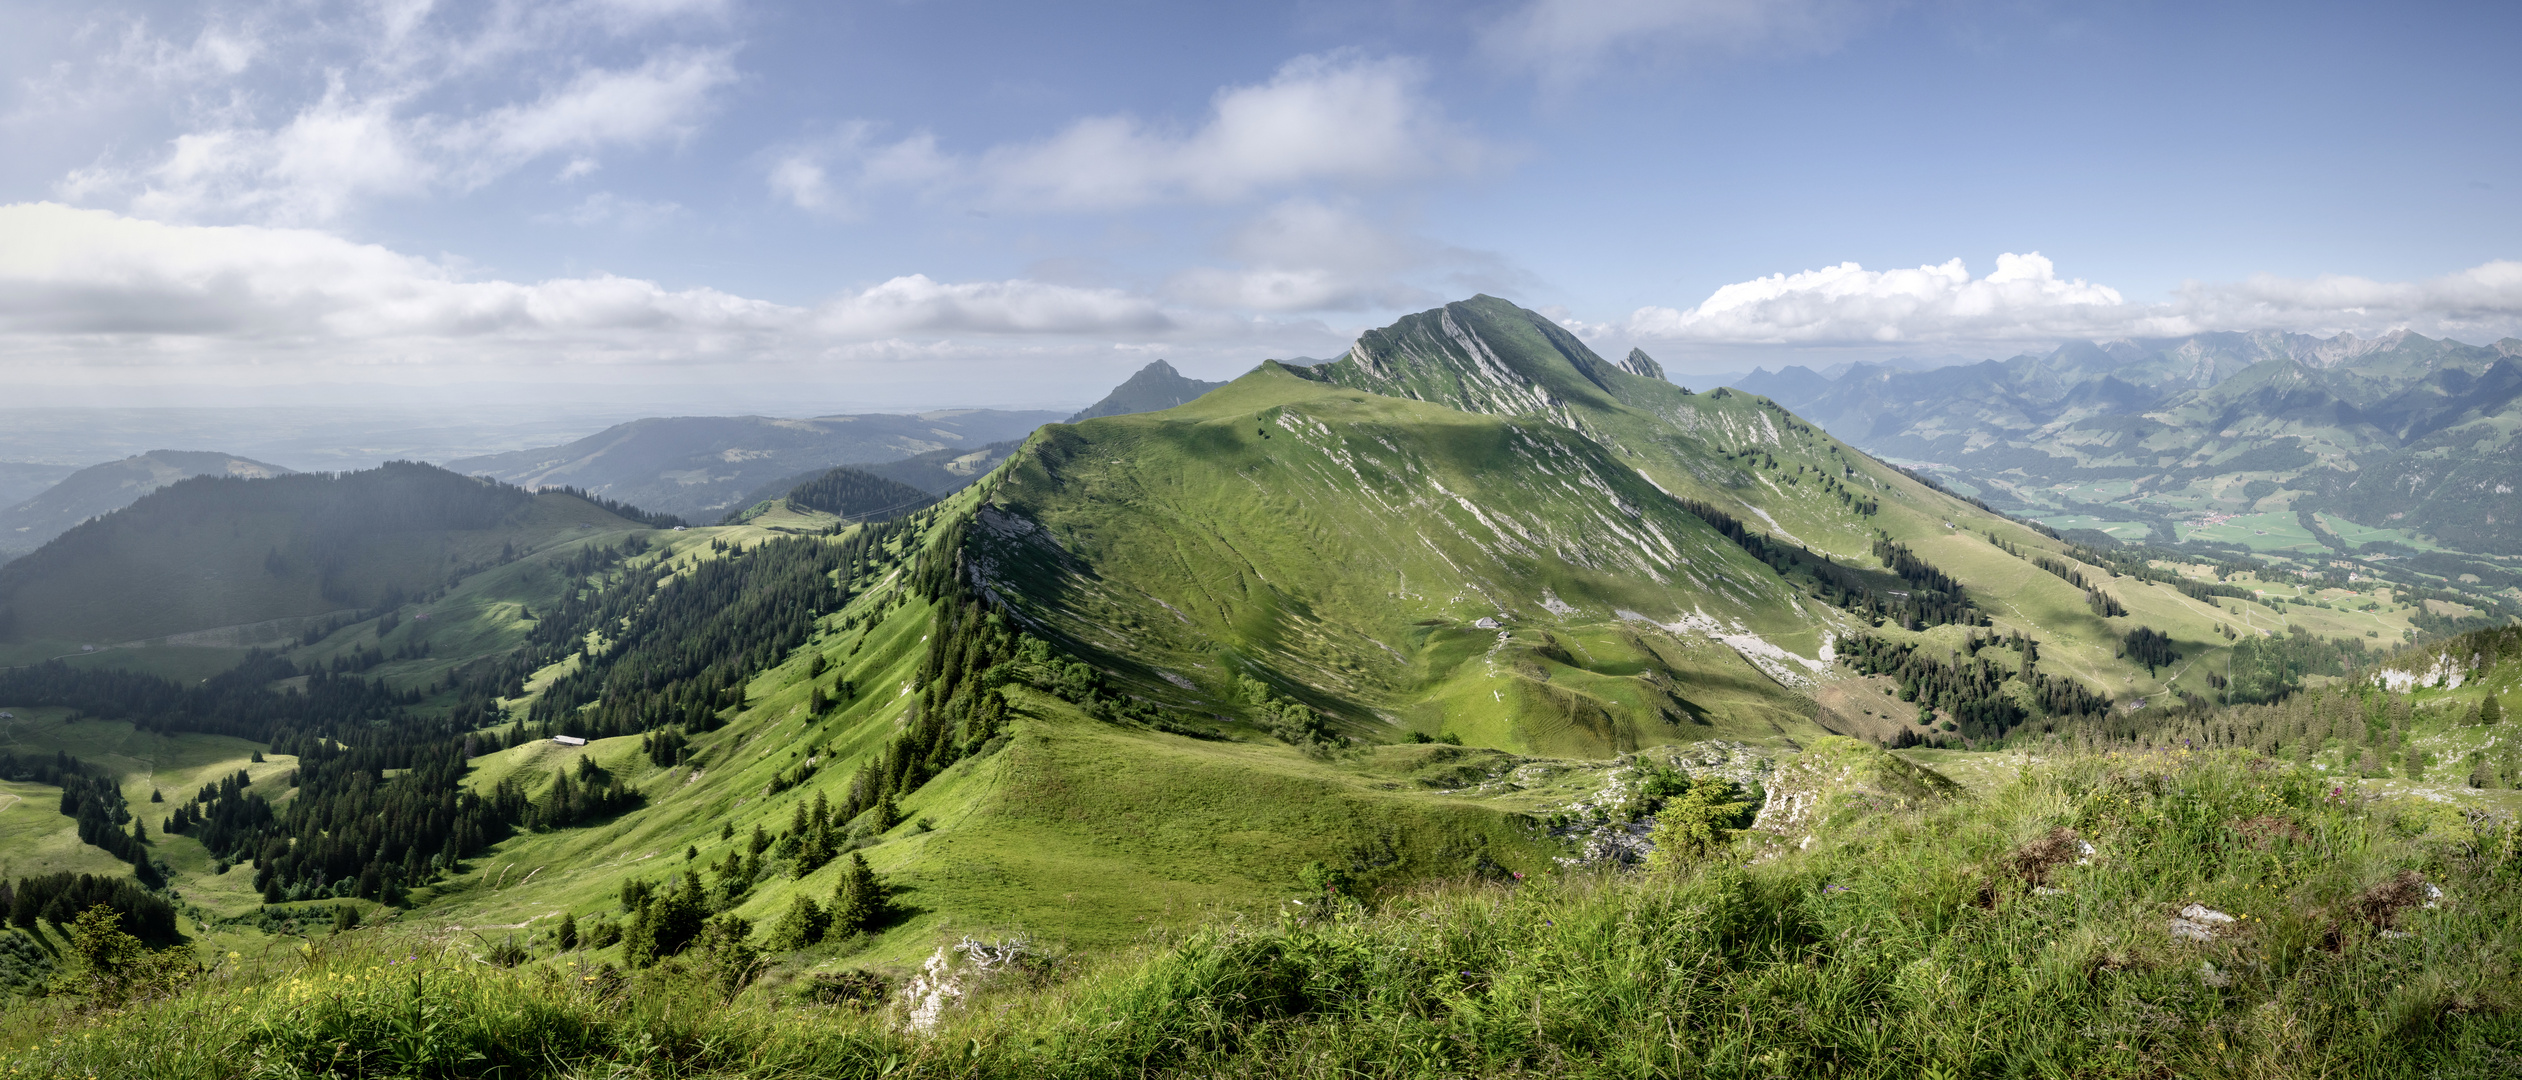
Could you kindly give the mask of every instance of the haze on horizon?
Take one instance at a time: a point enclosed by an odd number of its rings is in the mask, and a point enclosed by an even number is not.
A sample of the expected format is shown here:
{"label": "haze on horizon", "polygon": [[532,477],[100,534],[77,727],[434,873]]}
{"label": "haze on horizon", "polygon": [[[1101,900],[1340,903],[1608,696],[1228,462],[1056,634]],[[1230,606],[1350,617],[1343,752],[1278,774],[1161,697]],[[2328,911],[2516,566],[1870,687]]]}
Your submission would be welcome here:
{"label": "haze on horizon", "polygon": [[711,0],[422,3],[10,4],[0,69],[0,377],[13,406],[334,404],[379,407],[567,402],[573,409],[806,412],[946,406],[1076,406],[1158,356],[1196,378],[1228,378],[1264,357],[1329,356],[1398,314],[1484,291],[1545,311],[1609,356],[1642,346],[1675,375],[1892,357],[2002,357],[2072,339],[2260,329],[2369,335],[2400,329],[2482,343],[2522,334],[2522,77],[2506,56],[2522,25],[2513,5],[1846,3],[1830,0],[1507,0],[1478,4],[1103,5],[1089,10],[965,2],[804,4]]}

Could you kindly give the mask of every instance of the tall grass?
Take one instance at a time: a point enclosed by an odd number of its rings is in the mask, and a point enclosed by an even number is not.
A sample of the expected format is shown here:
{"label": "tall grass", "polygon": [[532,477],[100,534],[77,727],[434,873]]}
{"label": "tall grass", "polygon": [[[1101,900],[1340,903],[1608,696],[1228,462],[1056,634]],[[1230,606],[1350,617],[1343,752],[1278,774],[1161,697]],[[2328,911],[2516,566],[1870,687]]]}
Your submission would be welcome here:
{"label": "tall grass", "polygon": [[[2080,757],[2032,767],[1994,796],[1837,824],[1802,848],[1784,837],[1677,878],[1594,877],[1442,888],[1270,922],[1224,923],[1040,989],[1010,980],[983,990],[928,1034],[903,1031],[898,1008],[864,1015],[802,1004],[761,985],[730,1004],[675,970],[617,977],[555,962],[509,971],[380,936],[317,948],[266,976],[211,974],[178,998],[88,1017],[67,1001],[38,1002],[0,1018],[0,1070],[94,1076],[1140,1076],[2275,1077],[2510,1076],[2522,1073],[2522,996],[2515,831],[2426,803],[2375,803],[2325,776],[2239,754]],[[2207,943],[2174,938],[2169,921],[2191,902],[2234,915]]]}

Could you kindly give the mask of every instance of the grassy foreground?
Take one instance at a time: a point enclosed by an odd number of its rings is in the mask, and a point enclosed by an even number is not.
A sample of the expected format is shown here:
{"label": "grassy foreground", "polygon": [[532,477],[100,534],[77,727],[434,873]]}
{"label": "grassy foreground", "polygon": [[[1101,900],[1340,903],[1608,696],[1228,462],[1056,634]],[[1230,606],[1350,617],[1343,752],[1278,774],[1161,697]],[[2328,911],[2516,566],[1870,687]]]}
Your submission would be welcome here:
{"label": "grassy foreground", "polygon": [[[968,994],[919,1031],[899,990],[870,1011],[811,1003],[781,957],[730,1002],[701,957],[629,974],[575,965],[567,953],[501,969],[472,955],[478,942],[381,929],[343,934],[281,961],[228,956],[180,995],[101,1013],[68,996],[30,1001],[0,1018],[0,1067],[11,1074],[130,1077],[357,1076],[1138,1076],[1142,1075],[1899,1077],[2510,1076],[2522,1069],[2521,864],[2514,827],[2427,802],[2368,798],[2350,781],[2240,753],[2055,758],[1985,795],[1892,810],[1860,788],[1827,795],[1798,814],[1812,835],[1749,832],[1722,858],[1676,876],[1571,877],[1440,888],[1356,903],[1289,905],[1283,918],[1224,923],[1094,962],[1023,956],[985,971],[965,960],[955,973]],[[2178,937],[2174,920],[2193,902],[2233,917],[2190,916],[2211,940]]]}

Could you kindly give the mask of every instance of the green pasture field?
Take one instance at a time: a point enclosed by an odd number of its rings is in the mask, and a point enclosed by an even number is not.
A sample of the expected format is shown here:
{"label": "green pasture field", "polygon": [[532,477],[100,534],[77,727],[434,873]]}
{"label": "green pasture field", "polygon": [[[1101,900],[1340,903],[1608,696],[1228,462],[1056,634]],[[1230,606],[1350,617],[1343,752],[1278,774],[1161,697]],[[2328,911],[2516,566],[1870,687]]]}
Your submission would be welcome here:
{"label": "green pasture field", "polygon": [[2346,519],[2320,513],[2316,518],[2352,548],[2375,543],[2392,543],[2423,551],[2445,550],[2412,530],[2398,528],[2367,526]]}
{"label": "green pasture field", "polygon": [[2144,541],[2152,535],[2151,527],[2141,523],[2111,520],[2090,515],[2044,515],[2037,516],[2034,520],[2056,529],[2087,529],[2101,531],[2120,541]]}
{"label": "green pasture field", "polygon": [[2179,525],[2180,539],[2242,545],[2256,551],[2312,554],[2327,550],[2299,522],[2291,512],[2238,515],[2221,524],[2201,526],[2184,523]]}

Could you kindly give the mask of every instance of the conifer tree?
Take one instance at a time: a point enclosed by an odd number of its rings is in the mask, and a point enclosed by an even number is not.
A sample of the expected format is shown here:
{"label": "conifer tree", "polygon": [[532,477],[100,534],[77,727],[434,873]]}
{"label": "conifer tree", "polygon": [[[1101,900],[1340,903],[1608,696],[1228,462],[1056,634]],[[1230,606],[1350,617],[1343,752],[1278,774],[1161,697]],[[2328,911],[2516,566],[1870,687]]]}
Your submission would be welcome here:
{"label": "conifer tree", "polygon": [[884,902],[884,888],[861,854],[853,852],[836,887],[828,932],[836,936],[846,936],[870,929],[881,913]]}
{"label": "conifer tree", "polygon": [[831,925],[832,915],[810,897],[801,895],[796,897],[771,932],[763,947],[770,952],[790,952],[820,943]]}

